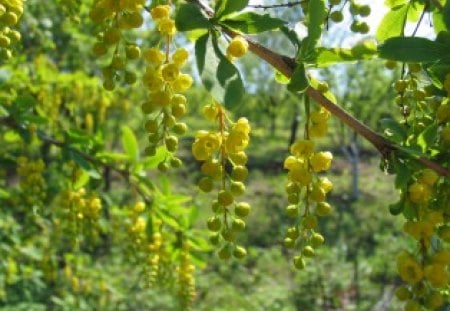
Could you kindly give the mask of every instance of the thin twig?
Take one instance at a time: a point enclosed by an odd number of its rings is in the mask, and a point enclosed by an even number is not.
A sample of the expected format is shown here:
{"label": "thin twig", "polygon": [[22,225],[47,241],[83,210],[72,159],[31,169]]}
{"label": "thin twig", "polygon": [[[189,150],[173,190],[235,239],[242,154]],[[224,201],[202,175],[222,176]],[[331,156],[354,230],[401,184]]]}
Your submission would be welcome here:
{"label": "thin twig", "polygon": [[260,9],[267,9],[280,8],[284,7],[286,8],[293,7],[297,5],[301,5],[302,3],[306,3],[310,0],[304,0],[302,1],[297,1],[289,2],[281,4],[263,5],[248,5],[247,7],[251,8]]}

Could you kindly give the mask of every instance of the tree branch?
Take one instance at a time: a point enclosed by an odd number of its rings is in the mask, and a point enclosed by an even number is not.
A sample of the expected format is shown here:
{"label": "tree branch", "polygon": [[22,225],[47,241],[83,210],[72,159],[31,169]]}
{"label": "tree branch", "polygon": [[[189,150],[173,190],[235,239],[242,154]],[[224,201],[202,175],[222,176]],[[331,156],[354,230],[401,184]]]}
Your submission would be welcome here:
{"label": "tree branch", "polygon": [[[81,157],[87,161],[95,165],[100,166],[111,171],[115,171],[117,173],[129,184],[133,186],[146,203],[151,204],[152,199],[147,196],[130,178],[131,174],[129,170],[120,168],[115,166],[108,163],[104,163],[93,156],[78,149],[68,143],[59,140],[53,137],[41,132],[37,132],[37,136],[44,142],[57,147],[63,149],[69,150],[76,153]],[[16,130],[20,129],[20,125],[11,117],[0,117],[0,124]]]}
{"label": "tree branch", "polygon": [[[317,90],[309,86],[305,92],[309,97],[313,99],[319,104],[328,110],[332,114],[367,140],[379,151],[384,158],[389,158],[389,153],[401,150],[381,135],[371,129],[347,112],[346,110],[332,102]],[[265,47],[249,38],[246,38],[249,44],[249,50],[268,63],[288,78],[292,77],[296,64],[294,59],[277,53]],[[450,170],[431,160],[423,157],[416,158],[417,161],[441,175],[450,178]],[[188,2],[194,3],[200,7],[210,17],[214,16],[214,11],[206,5],[200,0],[188,0]],[[241,35],[222,26],[222,31],[231,37]]]}
{"label": "tree branch", "polygon": [[251,8],[260,9],[266,9],[279,8],[286,7],[284,8],[293,7],[299,5],[303,3],[306,3],[310,0],[305,0],[301,1],[297,1],[289,2],[281,4],[263,5],[248,5],[247,7]]}

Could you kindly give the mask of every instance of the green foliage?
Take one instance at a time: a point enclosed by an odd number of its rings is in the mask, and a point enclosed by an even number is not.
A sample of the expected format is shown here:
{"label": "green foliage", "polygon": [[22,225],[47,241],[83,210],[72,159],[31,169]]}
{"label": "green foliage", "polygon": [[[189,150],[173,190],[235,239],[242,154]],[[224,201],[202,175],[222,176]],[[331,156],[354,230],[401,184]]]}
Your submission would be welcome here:
{"label": "green foliage", "polygon": [[203,15],[198,6],[194,4],[182,4],[178,9],[177,15],[176,24],[177,29],[181,31],[185,31],[197,29],[202,29],[209,28],[211,25],[207,18]]}
{"label": "green foliage", "polygon": [[[250,8],[248,0],[218,0],[210,11],[207,1],[84,1],[24,2],[23,17],[19,0],[7,0],[0,4],[0,237],[0,309],[5,310],[185,310],[190,308],[202,310],[310,310],[339,309],[372,310],[378,300],[391,296],[400,279],[413,303],[431,310],[431,301],[448,309],[448,257],[450,198],[448,174],[450,137],[450,76],[449,1],[424,2],[396,0],[385,1],[389,8],[375,34],[380,46],[364,38],[350,48],[341,48],[334,39],[334,14],[348,8],[352,16],[352,31],[366,34],[369,30],[364,20],[371,8],[357,3],[319,0],[262,5],[266,13]],[[335,187],[320,172],[330,169],[331,152],[308,152],[295,143],[285,163],[291,183],[285,187],[286,178],[281,171],[288,141],[302,134],[304,146],[328,131],[330,135],[315,147],[334,151],[336,164],[329,172]],[[432,17],[435,40],[405,33],[406,22],[418,25]],[[220,183],[216,204],[194,187],[202,171],[199,187],[206,192]],[[350,180],[359,178],[362,186],[360,200],[349,196]],[[215,153],[215,162],[194,163],[191,143],[202,148],[193,153],[197,159]],[[219,257],[241,259],[220,264],[211,253],[220,242]],[[337,119],[327,124],[330,112],[316,104],[325,106],[352,128],[346,128]],[[192,130],[176,119],[188,111]],[[234,244],[235,234],[246,228],[242,246]],[[245,55],[248,49],[275,67],[272,71],[266,63]],[[375,148],[357,140],[357,133],[373,141]],[[189,89],[197,76],[206,89]],[[376,150],[382,151],[381,172],[376,167]],[[302,93],[309,87],[315,89],[313,102]],[[194,50],[198,76],[187,57]],[[206,132],[207,122],[198,117],[202,112],[215,126]],[[397,70],[387,74],[378,59],[387,59],[386,68]],[[385,260],[402,249],[406,249],[396,260]],[[176,32],[189,32],[190,44]],[[340,156],[340,149],[351,159],[350,164]],[[103,88],[98,78],[100,70],[105,78]],[[308,32],[302,37],[296,30],[303,27]],[[10,28],[18,23],[21,36]],[[400,309],[400,303],[391,301],[392,309]],[[244,200],[230,207],[238,195]],[[290,79],[277,71],[292,72]],[[248,155],[240,153],[249,143]],[[208,237],[208,230],[222,233]],[[305,98],[304,108],[299,105],[299,98]],[[325,239],[331,245],[319,248]],[[213,136],[198,143],[205,134]],[[253,35],[250,45],[245,34]],[[180,139],[171,132],[188,137]],[[303,180],[312,171],[311,180]],[[294,274],[294,268],[306,270]],[[375,127],[383,136],[370,130]],[[166,172],[169,166],[178,170]]]}
{"label": "green foliage", "polygon": [[241,33],[250,34],[255,34],[267,31],[275,30],[285,25],[284,21],[280,19],[271,17],[268,13],[263,15],[252,12],[247,12],[236,15],[231,16],[220,20],[220,24],[224,25],[226,27],[234,30]]}

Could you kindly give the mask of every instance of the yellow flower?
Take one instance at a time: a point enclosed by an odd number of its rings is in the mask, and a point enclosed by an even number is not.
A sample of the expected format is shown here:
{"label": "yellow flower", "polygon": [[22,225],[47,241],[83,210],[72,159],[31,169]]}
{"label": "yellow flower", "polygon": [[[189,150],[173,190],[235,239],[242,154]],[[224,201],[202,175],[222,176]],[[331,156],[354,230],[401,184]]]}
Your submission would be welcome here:
{"label": "yellow flower", "polygon": [[188,74],[180,74],[175,81],[174,81],[172,86],[174,91],[177,92],[184,92],[186,91],[192,86],[193,82],[193,81],[192,77]]}
{"label": "yellow flower", "polygon": [[412,284],[418,283],[423,277],[423,272],[421,267],[413,257],[405,252],[400,254],[397,261],[397,267],[400,277],[406,282]]}
{"label": "yellow flower", "polygon": [[175,64],[167,64],[163,66],[161,72],[163,79],[167,82],[173,82],[179,75],[180,74],[179,69]]}
{"label": "yellow flower", "polygon": [[310,194],[310,198],[312,201],[319,202],[324,202],[326,198],[326,193],[324,189],[319,186],[320,185],[315,184],[312,188]]}
{"label": "yellow flower", "polygon": [[192,151],[194,156],[197,160],[202,161],[206,160],[210,158],[214,152],[218,151],[221,145],[221,136],[216,133],[209,132],[205,131],[199,131],[196,136],[196,138],[192,146]]}
{"label": "yellow flower", "polygon": [[242,117],[241,118],[240,117],[234,126],[232,130],[242,132],[248,135],[251,129],[247,118],[243,117]]}
{"label": "yellow flower", "polygon": [[425,267],[425,271],[424,272],[425,278],[429,281],[432,286],[438,288],[443,287],[447,285],[449,281],[449,276],[448,274],[445,266],[441,264],[433,264]]}
{"label": "yellow flower", "polygon": [[309,140],[299,140],[290,146],[290,153],[297,157],[308,157],[313,153],[314,147],[314,142]]}
{"label": "yellow flower", "polygon": [[161,19],[158,25],[158,29],[163,35],[172,36],[176,33],[175,21],[169,18],[164,18],[162,19]]}
{"label": "yellow flower", "polygon": [[313,123],[309,128],[309,136],[312,138],[318,138],[322,137],[326,135],[328,131],[328,124],[325,122],[321,122],[323,123]]}
{"label": "yellow flower", "polygon": [[236,153],[242,151],[247,147],[249,142],[249,138],[247,134],[245,132],[237,131],[232,130],[228,136],[226,140],[226,144],[227,150],[230,153]]}
{"label": "yellow flower", "polygon": [[322,177],[320,178],[319,179],[319,184],[320,188],[321,188],[327,193],[333,189],[333,183],[326,177]]}
{"label": "yellow flower", "polygon": [[163,62],[165,58],[165,54],[163,52],[156,48],[150,48],[146,50],[145,50],[143,54],[144,59],[149,62],[156,66],[161,65]]}
{"label": "yellow flower", "polygon": [[165,91],[159,91],[152,94],[152,96],[151,101],[155,103],[157,106],[161,107],[165,107],[170,105],[171,101],[171,96],[169,92]]}
{"label": "yellow flower", "polygon": [[439,175],[434,171],[430,169],[424,169],[418,181],[429,186],[433,186],[439,178]]}
{"label": "yellow flower", "polygon": [[431,194],[431,189],[427,185],[417,182],[416,182],[409,186],[408,190],[409,196],[408,196],[411,202],[416,203],[423,203],[427,202],[430,198]]}
{"label": "yellow flower", "polygon": [[284,168],[289,170],[296,169],[296,168],[299,169],[303,167],[304,165],[304,161],[301,159],[297,158],[293,156],[290,156],[286,158],[284,162]]}
{"label": "yellow flower", "polygon": [[154,20],[158,20],[161,19],[166,18],[169,16],[170,10],[170,6],[166,5],[158,5],[151,10],[151,15]]}
{"label": "yellow flower", "polygon": [[239,36],[235,36],[230,43],[227,48],[227,55],[238,58],[243,56],[247,53],[248,47],[248,43],[246,39],[242,37]]}
{"label": "yellow flower", "polygon": [[216,103],[212,103],[208,105],[205,105],[202,109],[203,114],[205,117],[207,119],[212,121],[216,119],[219,113],[220,108],[218,104]]}
{"label": "yellow flower", "polygon": [[450,251],[444,250],[443,250],[434,254],[432,258],[432,262],[435,263],[446,265],[450,265]]}
{"label": "yellow flower", "polygon": [[175,64],[179,67],[183,66],[186,63],[189,56],[189,52],[184,48],[180,48],[176,50],[172,56],[172,59],[174,63]]}
{"label": "yellow flower", "polygon": [[248,146],[249,140],[249,133],[251,129],[248,120],[245,118],[240,118],[234,125],[230,133],[227,138],[226,142],[226,146],[229,153],[236,153],[244,150]]}
{"label": "yellow flower", "polygon": [[314,172],[326,171],[327,170],[331,167],[331,162],[333,158],[332,154],[329,152],[319,152],[314,154],[313,154],[310,159],[310,163],[312,168]]}
{"label": "yellow flower", "polygon": [[311,122],[314,123],[326,123],[330,117],[330,112],[323,108],[319,111],[317,111],[311,112],[310,117]]}
{"label": "yellow flower", "polygon": [[296,167],[292,169],[291,169],[288,174],[289,179],[290,179],[297,182],[302,186],[306,186],[307,185],[312,181],[312,177],[308,170],[304,168],[300,168]]}

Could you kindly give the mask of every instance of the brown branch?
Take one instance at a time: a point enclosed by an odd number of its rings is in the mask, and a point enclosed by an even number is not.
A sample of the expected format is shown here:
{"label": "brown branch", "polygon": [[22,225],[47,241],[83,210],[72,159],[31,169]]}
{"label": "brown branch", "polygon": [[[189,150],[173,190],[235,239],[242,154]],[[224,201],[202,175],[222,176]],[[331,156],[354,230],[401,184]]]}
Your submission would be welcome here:
{"label": "brown branch", "polygon": [[248,5],[247,7],[251,8],[260,9],[267,9],[280,8],[284,7],[285,8],[293,7],[297,5],[299,5],[303,3],[306,3],[310,0],[304,0],[302,1],[297,1],[289,2],[281,4],[263,5]]}
{"label": "brown branch", "polygon": [[[343,108],[333,103],[319,91],[309,86],[304,92],[309,96],[348,126],[371,143],[381,154],[384,158],[388,158],[389,154],[394,151],[400,151],[400,149],[391,142],[355,118]],[[288,78],[292,77],[296,64],[294,59],[277,53],[265,47],[249,38],[246,38],[249,44],[249,50],[268,63]],[[423,157],[416,158],[417,161],[441,175],[450,178],[450,170],[431,160]],[[210,17],[214,15],[214,11],[199,0],[187,0],[197,5]],[[222,31],[231,37],[240,35],[232,30],[222,26]]]}
{"label": "brown branch", "polygon": [[[151,204],[153,200],[147,196],[130,178],[131,174],[129,170],[120,168],[115,166],[108,163],[103,162],[93,156],[78,149],[66,142],[57,139],[53,137],[41,132],[36,132],[37,136],[44,142],[57,147],[63,149],[69,150],[76,153],[81,157],[87,161],[95,165],[100,166],[111,171],[115,171],[117,173],[128,183],[135,188],[138,193],[139,193],[146,203]],[[0,125],[3,125],[12,129],[18,130],[22,127],[10,116],[8,117],[0,117]]]}

